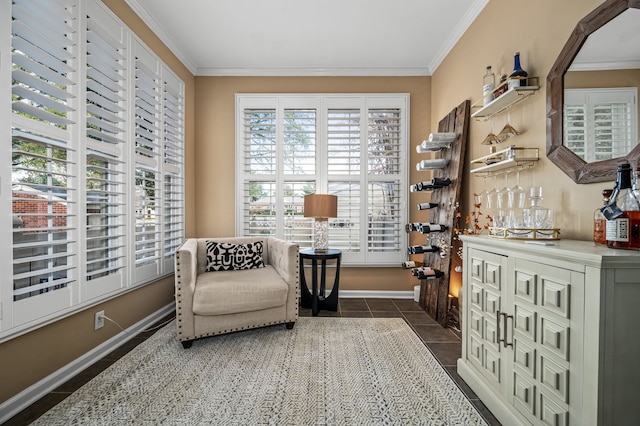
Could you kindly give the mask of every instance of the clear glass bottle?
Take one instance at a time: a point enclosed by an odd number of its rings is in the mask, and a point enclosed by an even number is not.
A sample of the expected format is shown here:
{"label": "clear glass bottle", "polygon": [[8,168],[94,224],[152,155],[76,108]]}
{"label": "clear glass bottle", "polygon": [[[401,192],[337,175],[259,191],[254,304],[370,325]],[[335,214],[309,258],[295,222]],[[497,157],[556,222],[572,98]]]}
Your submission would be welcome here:
{"label": "clear glass bottle", "polygon": [[520,62],[520,52],[516,52],[514,59],[514,68],[512,72],[509,76],[508,85],[509,90],[514,87],[525,86],[528,84],[526,78],[528,75],[528,73],[522,69]]}
{"label": "clear glass bottle", "polygon": [[493,101],[495,97],[493,92],[495,88],[495,76],[490,65],[486,67],[486,72],[483,78],[483,105],[485,106],[489,104]]}
{"label": "clear glass bottle", "polygon": [[[602,245],[607,245],[606,234],[606,218],[602,212],[600,207],[594,211],[594,224],[593,239],[595,244]],[[609,189],[602,190],[603,202],[603,206],[608,205],[613,190]]]}
{"label": "clear glass bottle", "polygon": [[542,206],[542,187],[538,186],[535,186],[530,188],[530,207],[526,209],[523,209],[523,219],[525,227],[536,230],[535,232],[530,234],[530,237],[543,238],[551,238],[555,235],[552,230],[553,226],[553,210]]}
{"label": "clear glass bottle", "polygon": [[607,246],[611,248],[634,249],[640,249],[640,203],[632,187],[631,180],[631,165],[627,162],[618,164],[617,177],[612,196],[607,206],[603,207],[601,210],[607,220],[606,225],[606,234]]}

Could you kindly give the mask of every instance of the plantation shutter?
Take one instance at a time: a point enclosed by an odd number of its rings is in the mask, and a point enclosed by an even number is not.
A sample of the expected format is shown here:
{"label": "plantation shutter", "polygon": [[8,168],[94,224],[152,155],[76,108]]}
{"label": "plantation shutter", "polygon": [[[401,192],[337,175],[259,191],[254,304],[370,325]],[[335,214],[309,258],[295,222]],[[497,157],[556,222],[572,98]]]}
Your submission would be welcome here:
{"label": "plantation shutter", "polygon": [[313,220],[303,216],[304,198],[305,194],[315,193],[316,183],[316,157],[317,111],[313,108],[284,108],[283,115],[283,153],[282,158],[283,182],[279,191],[283,206],[284,218],[284,238],[303,247],[311,247],[313,238]]}
{"label": "plantation shutter", "polygon": [[276,201],[277,131],[276,108],[258,108],[243,110],[242,125],[243,136],[241,148],[241,165],[244,175],[248,177],[243,181],[242,194],[242,200],[243,212],[242,225],[245,236],[274,235],[276,228]]}
{"label": "plantation shutter", "polygon": [[330,108],[327,113],[327,169],[329,177],[328,192],[338,197],[338,211],[337,218],[329,220],[329,241],[331,246],[352,253],[360,252],[362,245],[360,229],[361,217],[361,203],[363,199],[361,192],[363,181],[361,171],[363,145],[362,112],[360,108]]}
{"label": "plantation shutter", "polygon": [[624,156],[638,143],[637,134],[637,88],[609,88],[605,89],[566,89],[565,94],[565,107],[564,144],[585,161],[589,162],[610,159]]}
{"label": "plantation shutter", "polygon": [[368,172],[367,179],[368,183],[367,194],[368,217],[367,246],[369,252],[391,252],[400,250],[401,236],[401,163],[403,159],[401,155],[401,112],[399,108],[390,109],[370,108],[367,113],[368,117],[367,142],[367,168]]}
{"label": "plantation shutter", "polygon": [[76,59],[78,29],[72,8],[61,2],[15,0],[12,9],[11,37],[12,51],[12,190],[13,302],[9,312],[3,314],[3,329],[20,325],[68,307],[73,303],[78,281],[77,240],[77,184],[73,174],[77,161],[76,147],[70,142],[76,108],[73,79],[75,70],[71,63]]}
{"label": "plantation shutter", "polygon": [[185,238],[184,218],[185,216],[184,193],[184,90],[183,83],[165,67],[163,67],[163,78],[164,100],[163,109],[164,121],[163,125],[164,195],[164,263],[163,272],[173,271],[174,265],[174,254]]}
{"label": "plantation shutter", "polygon": [[160,165],[162,88],[160,74],[159,61],[143,46],[139,42],[134,43],[135,68],[135,193],[135,249],[136,283],[141,282],[159,274],[161,251],[160,239],[161,235],[161,196]]}
{"label": "plantation shutter", "polygon": [[126,121],[125,101],[127,57],[124,27],[102,9],[94,6],[89,8],[87,19],[86,44],[87,48],[86,65],[86,216],[86,278],[89,284],[85,293],[89,299],[124,286],[124,269],[126,265],[126,178],[124,161]]}

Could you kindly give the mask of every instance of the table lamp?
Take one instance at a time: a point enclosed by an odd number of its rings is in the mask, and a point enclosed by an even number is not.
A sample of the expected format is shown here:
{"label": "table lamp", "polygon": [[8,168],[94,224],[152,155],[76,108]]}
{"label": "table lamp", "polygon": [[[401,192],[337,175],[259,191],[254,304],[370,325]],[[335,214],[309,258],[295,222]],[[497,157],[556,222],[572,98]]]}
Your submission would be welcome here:
{"label": "table lamp", "polygon": [[314,243],[313,247],[315,252],[326,252],[328,249],[328,218],[337,216],[337,196],[325,194],[313,194],[304,196],[304,217],[314,218]]}

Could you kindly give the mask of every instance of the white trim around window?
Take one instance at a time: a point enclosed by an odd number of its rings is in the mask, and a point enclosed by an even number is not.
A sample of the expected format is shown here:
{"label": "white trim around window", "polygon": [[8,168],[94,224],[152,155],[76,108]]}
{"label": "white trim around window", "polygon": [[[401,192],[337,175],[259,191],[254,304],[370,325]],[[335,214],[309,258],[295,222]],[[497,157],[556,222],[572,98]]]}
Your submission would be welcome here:
{"label": "white trim around window", "polygon": [[397,266],[406,256],[407,237],[404,228],[407,218],[408,169],[407,150],[409,135],[409,94],[236,94],[236,235],[274,235],[306,247],[312,246],[313,221],[303,217],[303,195],[313,193],[330,193],[338,196],[338,217],[329,220],[329,246],[343,250],[343,264],[355,266]]}

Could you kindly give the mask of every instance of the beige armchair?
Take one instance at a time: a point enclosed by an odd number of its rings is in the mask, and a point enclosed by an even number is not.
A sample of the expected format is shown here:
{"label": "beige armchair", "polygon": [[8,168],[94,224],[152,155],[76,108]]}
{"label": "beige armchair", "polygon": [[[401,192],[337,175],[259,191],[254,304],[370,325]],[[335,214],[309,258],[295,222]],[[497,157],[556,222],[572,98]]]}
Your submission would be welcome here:
{"label": "beige armchair", "polygon": [[[190,347],[193,340],[204,337],[271,325],[285,323],[288,329],[292,329],[298,317],[298,290],[299,286],[298,265],[298,245],[272,237],[229,237],[223,238],[205,238],[189,239],[177,250],[175,258],[175,286],[177,337],[185,349]],[[262,248],[262,266],[257,252]]]}

